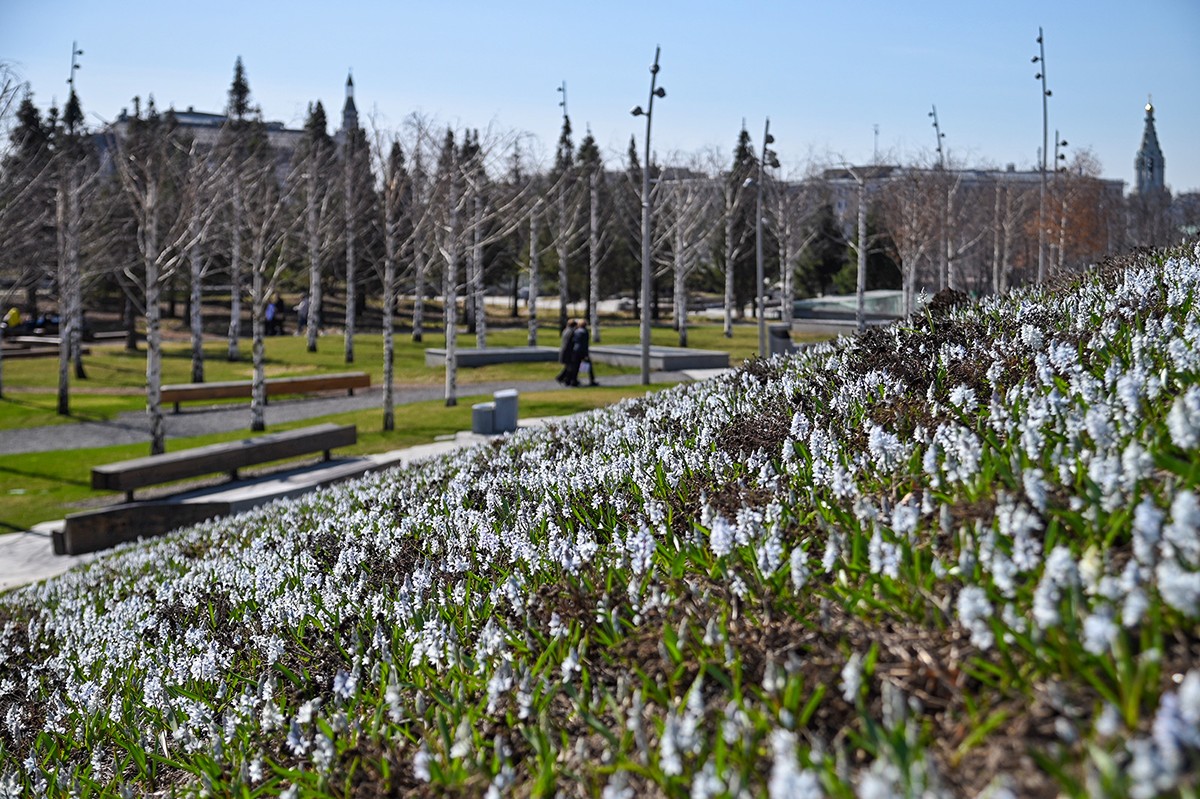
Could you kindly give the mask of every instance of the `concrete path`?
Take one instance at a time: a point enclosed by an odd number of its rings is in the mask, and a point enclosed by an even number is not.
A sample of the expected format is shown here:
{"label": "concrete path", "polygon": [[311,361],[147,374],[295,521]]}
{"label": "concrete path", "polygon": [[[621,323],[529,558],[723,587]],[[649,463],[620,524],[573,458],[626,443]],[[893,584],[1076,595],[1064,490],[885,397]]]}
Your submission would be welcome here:
{"label": "concrete path", "polygon": [[[19,430],[6,430],[0,433],[0,455],[90,448],[149,441],[149,418],[144,411],[124,413],[109,421],[85,421]],[[166,408],[165,421],[168,439],[250,429],[249,403],[206,405],[199,404],[184,405],[179,415]],[[265,414],[267,428],[283,423],[340,413],[381,407],[381,387],[358,391],[354,396],[343,395],[301,399],[277,399],[266,405]],[[496,390],[515,388],[522,394],[555,390],[563,388],[552,379],[541,381],[515,381],[462,385],[458,389],[458,398],[493,394]],[[397,405],[443,399],[444,386],[437,386],[397,387],[394,398]],[[651,375],[652,383],[662,384],[704,379],[717,370],[697,370],[693,372],[658,372]],[[601,375],[599,379],[602,385],[638,385],[640,375]]]}

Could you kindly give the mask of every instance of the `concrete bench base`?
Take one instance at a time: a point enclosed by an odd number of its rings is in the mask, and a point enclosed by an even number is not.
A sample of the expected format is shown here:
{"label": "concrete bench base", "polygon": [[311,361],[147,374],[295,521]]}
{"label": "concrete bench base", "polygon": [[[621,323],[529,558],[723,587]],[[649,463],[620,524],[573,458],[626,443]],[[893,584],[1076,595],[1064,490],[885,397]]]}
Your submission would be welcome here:
{"label": "concrete bench base", "polygon": [[[655,371],[680,371],[690,369],[729,368],[729,356],[727,352],[674,347],[652,346],[650,350],[651,369]],[[485,349],[463,348],[456,350],[458,367],[469,367],[503,363],[526,362],[558,362],[559,352],[556,348],[542,347],[498,347]],[[639,344],[625,345],[591,345],[589,353],[593,361],[604,364],[631,367],[639,367],[641,363],[641,349]],[[425,350],[426,366],[439,367],[445,365],[445,350],[441,348],[430,348]]]}
{"label": "concrete bench base", "polygon": [[[729,367],[729,356],[728,352],[675,347],[650,346],[650,368],[654,371],[681,371],[689,369],[716,369]],[[641,346],[637,344],[628,345],[591,345],[590,356],[596,362],[625,367],[641,367]]]}
{"label": "concrete bench base", "polygon": [[[458,367],[473,367],[503,363],[526,362],[558,362],[559,352],[558,348],[542,347],[490,347],[485,349],[469,348],[459,348],[455,351]],[[445,348],[429,348],[425,350],[425,364],[431,368],[445,365],[446,353]]]}

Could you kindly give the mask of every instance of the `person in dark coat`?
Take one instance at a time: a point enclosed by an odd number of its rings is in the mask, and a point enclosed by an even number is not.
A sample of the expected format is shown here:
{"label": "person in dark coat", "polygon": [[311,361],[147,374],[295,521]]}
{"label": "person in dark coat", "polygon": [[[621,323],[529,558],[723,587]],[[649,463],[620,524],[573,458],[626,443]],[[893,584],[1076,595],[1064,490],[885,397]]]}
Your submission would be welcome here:
{"label": "person in dark coat", "polygon": [[556,381],[561,384],[568,385],[568,377],[570,373],[570,358],[573,346],[574,334],[578,324],[576,320],[571,319],[563,331],[561,341],[559,362],[564,366],[556,377]]}
{"label": "person in dark coat", "polygon": [[585,321],[580,320],[573,333],[570,351],[566,384],[572,386],[579,386],[579,374],[582,363],[586,361],[589,366],[588,374],[592,385],[595,385],[594,378],[591,374],[589,351],[589,335]]}
{"label": "person in dark coat", "polygon": [[594,365],[590,358],[589,346],[590,342],[590,336],[586,320],[581,319],[575,333],[575,338],[573,349],[577,358],[574,368],[575,385],[579,385],[578,378],[583,363],[587,365],[586,373],[590,387],[599,385],[595,378]]}

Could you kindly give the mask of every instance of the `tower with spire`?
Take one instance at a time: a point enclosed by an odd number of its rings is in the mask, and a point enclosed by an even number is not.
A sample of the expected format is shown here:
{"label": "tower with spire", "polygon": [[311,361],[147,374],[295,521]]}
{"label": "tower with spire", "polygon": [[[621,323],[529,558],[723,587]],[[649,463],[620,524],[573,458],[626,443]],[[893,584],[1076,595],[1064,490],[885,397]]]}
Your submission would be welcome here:
{"label": "tower with spire", "polygon": [[1146,107],[1145,126],[1141,146],[1135,158],[1136,192],[1143,196],[1160,193],[1165,190],[1164,174],[1165,160],[1157,138],[1154,119],[1154,108],[1149,98]]}
{"label": "tower with spire", "polygon": [[352,131],[359,129],[359,119],[354,97],[354,86],[352,74],[348,74],[346,85],[346,97],[342,113],[342,121],[341,126],[334,136],[335,143],[340,149]]}

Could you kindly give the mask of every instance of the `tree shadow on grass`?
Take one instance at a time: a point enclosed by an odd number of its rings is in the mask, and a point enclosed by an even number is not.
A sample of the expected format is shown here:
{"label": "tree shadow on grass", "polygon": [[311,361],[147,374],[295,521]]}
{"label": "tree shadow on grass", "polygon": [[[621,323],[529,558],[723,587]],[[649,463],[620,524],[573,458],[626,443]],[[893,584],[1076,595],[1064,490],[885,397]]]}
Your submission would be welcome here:
{"label": "tree shadow on grass", "polygon": [[89,481],[67,478],[59,474],[51,474],[25,470],[14,468],[7,466],[0,466],[0,473],[20,478],[38,479],[56,483],[76,486],[91,489],[91,485]]}
{"label": "tree shadow on grass", "polygon": [[[11,395],[3,397],[3,403],[44,412],[54,410],[57,406],[57,399],[49,405],[16,398]],[[79,422],[104,423],[111,423],[112,416],[74,412],[66,414],[63,418]]]}

